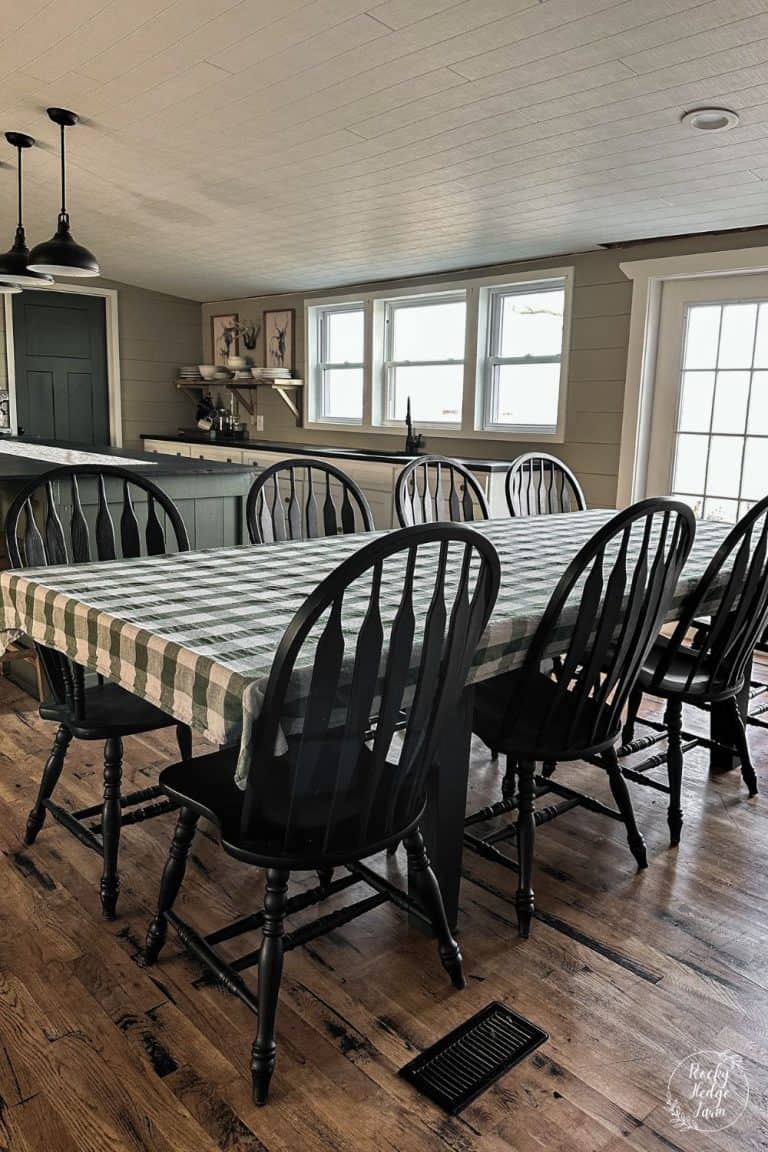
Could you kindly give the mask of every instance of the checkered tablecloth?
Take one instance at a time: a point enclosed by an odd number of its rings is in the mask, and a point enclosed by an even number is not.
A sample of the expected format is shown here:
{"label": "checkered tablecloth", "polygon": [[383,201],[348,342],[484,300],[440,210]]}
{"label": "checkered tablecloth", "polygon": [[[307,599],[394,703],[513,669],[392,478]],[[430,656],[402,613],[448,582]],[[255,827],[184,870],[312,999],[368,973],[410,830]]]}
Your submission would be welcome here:
{"label": "checkered tablecloth", "polygon": [[[126,561],[5,572],[0,575],[0,631],[17,629],[152,703],[191,726],[215,744],[231,745],[241,740],[240,775],[246,771],[248,746],[278,644],[295,611],[325,575],[372,538],[368,534],[280,544],[227,548]],[[502,584],[493,616],[474,658],[469,681],[479,681],[519,666],[557,580],[578,550],[614,513],[602,509],[564,515],[499,520],[473,525],[493,542],[501,558]],[[729,526],[700,521],[694,547],[682,577],[671,617],[700,577]]]}

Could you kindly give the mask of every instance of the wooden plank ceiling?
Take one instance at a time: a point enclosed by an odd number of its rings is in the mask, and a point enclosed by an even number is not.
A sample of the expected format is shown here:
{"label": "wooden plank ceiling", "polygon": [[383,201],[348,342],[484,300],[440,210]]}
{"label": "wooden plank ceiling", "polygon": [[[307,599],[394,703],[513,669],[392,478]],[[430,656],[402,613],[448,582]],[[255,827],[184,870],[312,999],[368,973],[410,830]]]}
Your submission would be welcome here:
{"label": "wooden plank ceiling", "polygon": [[[768,219],[768,4],[763,0],[311,0],[3,0],[0,51],[0,129],[31,131],[44,145],[27,160],[27,227],[33,242],[52,233],[57,205],[56,132],[42,111],[51,103],[75,108],[88,122],[70,134],[70,198],[74,234],[98,253],[106,276],[199,299],[318,287],[571,251],[617,240],[761,224]],[[733,107],[741,117],[738,128],[715,136],[680,126],[682,112],[709,102]],[[10,243],[15,219],[13,155],[9,147],[0,174],[0,245]]]}

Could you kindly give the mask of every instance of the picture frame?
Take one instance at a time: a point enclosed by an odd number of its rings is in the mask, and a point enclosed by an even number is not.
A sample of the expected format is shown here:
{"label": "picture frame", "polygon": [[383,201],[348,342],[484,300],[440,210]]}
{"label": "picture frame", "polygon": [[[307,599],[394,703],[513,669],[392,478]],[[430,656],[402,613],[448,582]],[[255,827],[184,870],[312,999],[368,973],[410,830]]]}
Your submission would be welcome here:
{"label": "picture frame", "polygon": [[295,309],[282,309],[263,312],[264,353],[265,368],[286,368],[293,372],[295,361]]}
{"label": "picture frame", "polygon": [[212,343],[212,363],[225,366],[230,355],[239,355],[239,319],[238,314],[223,314],[211,317]]}

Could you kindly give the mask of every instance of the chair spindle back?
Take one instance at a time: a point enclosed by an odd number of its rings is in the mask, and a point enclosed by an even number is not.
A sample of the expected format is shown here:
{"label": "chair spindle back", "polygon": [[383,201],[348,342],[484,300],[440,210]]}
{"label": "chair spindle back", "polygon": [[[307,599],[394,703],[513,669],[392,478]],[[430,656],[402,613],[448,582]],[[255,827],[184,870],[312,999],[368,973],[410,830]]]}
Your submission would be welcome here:
{"label": "chair spindle back", "polygon": [[395,508],[399,523],[402,527],[433,522],[467,522],[489,519],[489,511],[485,494],[471,471],[459,462],[442,456],[432,455],[417,458],[405,466],[398,477],[395,489]]}
{"label": "chair spindle back", "polygon": [[545,453],[527,453],[518,457],[512,464],[507,472],[505,484],[507,504],[511,516],[526,516],[572,512],[585,510],[587,506],[584,494],[573,472],[560,459]]}
{"label": "chair spindle back", "polygon": [[374,530],[373,518],[367,499],[357,484],[339,468],[321,461],[302,459],[288,459],[265,469],[254,482],[247,498],[246,515],[249,537],[252,543],[270,543],[289,540],[307,539]]}

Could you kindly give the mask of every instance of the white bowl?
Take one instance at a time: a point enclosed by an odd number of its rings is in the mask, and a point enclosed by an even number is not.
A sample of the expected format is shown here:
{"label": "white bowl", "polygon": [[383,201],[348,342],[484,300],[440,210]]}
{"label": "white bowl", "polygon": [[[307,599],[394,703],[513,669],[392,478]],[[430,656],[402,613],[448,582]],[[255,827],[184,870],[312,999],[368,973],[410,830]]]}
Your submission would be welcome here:
{"label": "white bowl", "polygon": [[198,370],[201,377],[205,380],[209,381],[214,379],[217,368],[217,365],[198,365]]}

